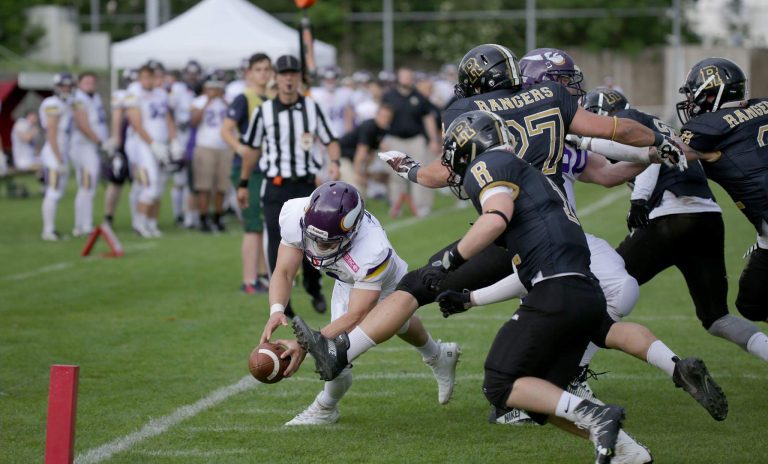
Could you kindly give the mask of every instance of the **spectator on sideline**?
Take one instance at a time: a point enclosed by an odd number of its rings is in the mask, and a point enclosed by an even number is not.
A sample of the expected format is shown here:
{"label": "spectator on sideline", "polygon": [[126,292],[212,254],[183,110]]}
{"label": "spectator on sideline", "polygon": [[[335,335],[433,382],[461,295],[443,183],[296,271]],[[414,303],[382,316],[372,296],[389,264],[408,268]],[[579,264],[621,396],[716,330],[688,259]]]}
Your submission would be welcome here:
{"label": "spectator on sideline", "polygon": [[[242,94],[236,96],[230,105],[220,134],[235,153],[231,171],[231,178],[233,185],[238,185],[240,179],[243,155],[248,148],[240,143],[238,136],[247,132],[250,117],[258,106],[268,99],[267,85],[272,75],[272,66],[270,58],[266,54],[256,53],[250,57],[245,74],[245,87]],[[242,277],[241,292],[248,294],[267,292],[269,283],[263,244],[263,222],[261,204],[261,190],[265,174],[255,165],[250,174],[248,185],[249,205],[241,210],[244,232],[241,248],[242,266]]]}
{"label": "spectator on sideline", "polygon": [[36,152],[37,139],[40,133],[39,126],[39,119],[36,111],[31,109],[26,111],[24,117],[17,119],[13,126],[11,136],[13,151],[12,149],[13,167],[18,171],[36,171],[40,169],[41,165],[41,161],[39,156]]}
{"label": "spectator on sideline", "polygon": [[[323,165],[323,160],[315,149],[316,138],[326,146],[329,159],[328,174],[331,180],[339,180],[340,148],[320,106],[310,97],[304,97],[299,93],[300,77],[300,62],[294,55],[283,55],[276,60],[277,86],[278,92],[276,97],[259,106],[252,116],[247,133],[241,139],[242,143],[257,150],[244,158],[237,196],[243,207],[248,205],[249,175],[256,157],[260,155],[259,166],[265,173],[266,181],[262,198],[268,237],[268,256],[270,269],[275,269],[280,241],[280,214],[283,204],[290,199],[309,196],[314,192],[316,177]],[[323,314],[328,308],[321,290],[321,274],[305,259],[303,278],[304,289],[311,295],[314,309]],[[285,316],[292,318],[294,314],[289,302],[285,309]]]}
{"label": "spectator on sideline", "polygon": [[388,132],[394,113],[392,107],[383,105],[378,108],[375,118],[363,121],[357,128],[343,136],[339,141],[341,149],[341,180],[352,184],[361,192],[365,192],[367,185],[367,169],[373,159],[378,159],[372,152],[379,149],[382,140]]}
{"label": "spectator on sideline", "polygon": [[[403,67],[397,71],[397,85],[384,94],[383,101],[394,109],[394,116],[386,142],[389,149],[407,153],[420,163],[425,164],[430,162],[441,153],[441,144],[434,116],[431,112],[428,102],[414,87],[415,82],[413,70]],[[412,197],[416,212],[419,217],[427,216],[431,211],[434,195],[434,191],[420,186],[412,185]],[[395,176],[390,176],[389,186],[390,214],[394,216],[399,214],[399,207],[403,196],[407,191],[408,186]]]}
{"label": "spectator on sideline", "polygon": [[[203,94],[195,99],[192,104],[191,126],[197,127],[195,147],[193,158],[194,189],[197,194],[200,217],[200,228],[201,232],[224,231],[225,227],[221,220],[223,212],[224,197],[230,186],[229,173],[234,155],[221,135],[222,124],[227,115],[227,104],[224,99],[224,90],[226,83],[220,73],[214,71],[204,83]],[[210,197],[214,196],[214,209],[213,222],[209,223]]]}

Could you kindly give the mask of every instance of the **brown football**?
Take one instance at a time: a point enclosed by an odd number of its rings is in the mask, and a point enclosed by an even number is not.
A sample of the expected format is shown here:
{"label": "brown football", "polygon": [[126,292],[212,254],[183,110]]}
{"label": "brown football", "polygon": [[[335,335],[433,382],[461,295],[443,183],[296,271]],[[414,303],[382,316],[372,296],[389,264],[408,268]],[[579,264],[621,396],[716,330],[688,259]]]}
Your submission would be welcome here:
{"label": "brown football", "polygon": [[287,349],[284,346],[267,342],[260,345],[253,350],[249,359],[249,369],[254,378],[261,382],[270,384],[275,383],[283,379],[285,370],[290,362],[290,356],[284,359],[280,359],[281,354]]}

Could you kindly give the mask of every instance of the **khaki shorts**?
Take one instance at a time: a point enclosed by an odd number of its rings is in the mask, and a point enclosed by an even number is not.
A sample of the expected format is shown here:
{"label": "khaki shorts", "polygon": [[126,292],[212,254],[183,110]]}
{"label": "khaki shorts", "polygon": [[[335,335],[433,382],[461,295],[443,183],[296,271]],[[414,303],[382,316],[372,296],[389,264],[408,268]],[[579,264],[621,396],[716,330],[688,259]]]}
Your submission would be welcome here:
{"label": "khaki shorts", "polygon": [[197,191],[209,191],[226,192],[230,186],[230,173],[234,154],[228,149],[215,149],[199,146],[195,148],[193,159],[194,179],[194,189]]}

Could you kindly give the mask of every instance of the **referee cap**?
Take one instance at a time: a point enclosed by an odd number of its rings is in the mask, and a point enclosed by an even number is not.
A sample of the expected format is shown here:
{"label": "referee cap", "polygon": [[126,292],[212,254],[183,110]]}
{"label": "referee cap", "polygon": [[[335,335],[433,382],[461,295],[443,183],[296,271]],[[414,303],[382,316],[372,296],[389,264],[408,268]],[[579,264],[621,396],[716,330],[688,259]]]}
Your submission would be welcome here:
{"label": "referee cap", "polygon": [[278,58],[276,62],[275,69],[277,73],[290,72],[296,72],[300,71],[300,64],[298,58],[292,55],[283,55]]}

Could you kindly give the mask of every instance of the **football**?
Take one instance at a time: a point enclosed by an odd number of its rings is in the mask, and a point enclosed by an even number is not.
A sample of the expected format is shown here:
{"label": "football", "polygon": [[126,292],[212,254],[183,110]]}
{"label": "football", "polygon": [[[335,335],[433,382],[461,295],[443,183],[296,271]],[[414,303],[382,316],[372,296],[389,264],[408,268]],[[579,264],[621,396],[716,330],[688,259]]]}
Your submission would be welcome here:
{"label": "football", "polygon": [[275,383],[283,379],[285,370],[290,362],[290,356],[283,359],[279,358],[286,349],[284,346],[267,342],[256,347],[252,352],[249,359],[249,369],[254,378],[263,383]]}

